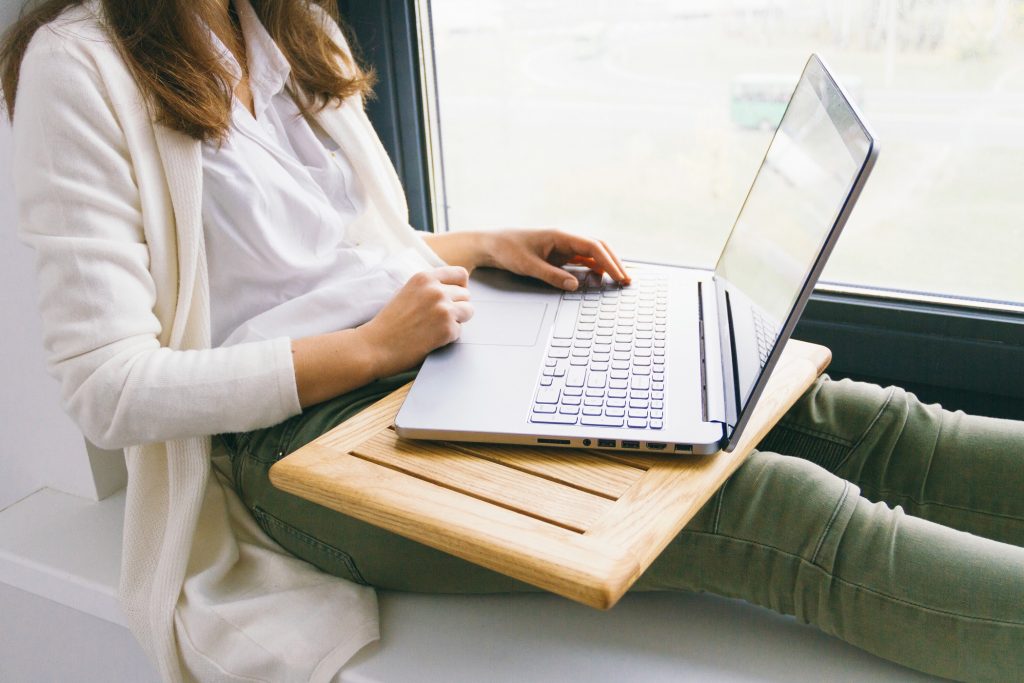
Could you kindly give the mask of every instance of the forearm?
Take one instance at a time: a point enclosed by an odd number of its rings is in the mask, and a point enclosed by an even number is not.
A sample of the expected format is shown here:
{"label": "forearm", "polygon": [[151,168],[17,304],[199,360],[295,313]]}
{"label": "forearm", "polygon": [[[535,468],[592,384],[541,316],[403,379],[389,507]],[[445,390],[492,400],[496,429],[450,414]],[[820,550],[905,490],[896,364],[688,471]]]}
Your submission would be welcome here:
{"label": "forearm", "polygon": [[461,231],[438,234],[426,234],[423,239],[439,257],[449,264],[465,267],[470,272],[477,267],[493,265],[494,261],[492,251],[493,234],[481,231]]}
{"label": "forearm", "polygon": [[378,356],[360,327],[291,341],[297,391],[300,405],[304,408],[338,396],[370,383],[380,376]]}

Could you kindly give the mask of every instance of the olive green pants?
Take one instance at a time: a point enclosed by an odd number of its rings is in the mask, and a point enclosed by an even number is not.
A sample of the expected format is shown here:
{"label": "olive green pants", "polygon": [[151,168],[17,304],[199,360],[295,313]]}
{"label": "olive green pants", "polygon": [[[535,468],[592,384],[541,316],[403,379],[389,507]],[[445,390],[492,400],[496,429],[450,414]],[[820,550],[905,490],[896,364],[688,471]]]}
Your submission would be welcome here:
{"label": "olive green pants", "polygon": [[[823,378],[816,383],[638,581],[634,590],[707,591],[756,603],[795,617],[875,654],[919,670],[961,680],[1024,681],[1024,423],[969,416],[925,405],[901,389]],[[236,486],[262,527],[286,549],[335,575],[383,588],[405,591],[452,593],[527,591],[529,586],[272,488],[267,477],[270,465],[410,379],[410,374],[377,383],[312,408],[273,428],[221,437],[231,453]]]}

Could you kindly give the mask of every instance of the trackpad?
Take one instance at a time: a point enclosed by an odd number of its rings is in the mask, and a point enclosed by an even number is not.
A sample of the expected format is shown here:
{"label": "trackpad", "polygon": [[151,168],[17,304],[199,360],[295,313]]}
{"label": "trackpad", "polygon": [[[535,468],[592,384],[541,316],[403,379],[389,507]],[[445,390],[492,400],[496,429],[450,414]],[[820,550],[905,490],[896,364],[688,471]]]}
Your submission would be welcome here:
{"label": "trackpad", "polygon": [[474,301],[474,317],[463,325],[461,335],[456,343],[469,344],[515,346],[532,346],[536,343],[548,304],[537,302],[518,302]]}

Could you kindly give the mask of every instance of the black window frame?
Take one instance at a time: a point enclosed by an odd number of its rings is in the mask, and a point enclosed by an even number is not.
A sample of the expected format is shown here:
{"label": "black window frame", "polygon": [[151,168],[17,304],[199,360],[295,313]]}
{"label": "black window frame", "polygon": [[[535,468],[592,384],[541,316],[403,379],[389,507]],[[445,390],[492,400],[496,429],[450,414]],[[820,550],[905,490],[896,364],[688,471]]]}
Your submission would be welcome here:
{"label": "black window frame", "polygon": [[[833,354],[829,375],[903,386],[930,402],[939,402],[949,408],[998,417],[1024,419],[1024,310],[994,307],[971,301],[932,301],[885,291],[843,291],[823,285],[812,295],[794,336],[830,347]],[[434,231],[444,222],[443,168],[440,152],[431,155],[432,139],[439,139],[438,131],[430,132],[440,113],[428,110],[424,72],[435,76],[429,54],[431,41],[429,4],[411,0],[379,0],[375,2],[338,1],[339,11],[356,39],[363,61],[375,68],[378,78],[376,97],[368,103],[367,112],[397,169],[408,198],[411,224],[419,230]],[[420,6],[426,7],[427,16],[417,16]]]}

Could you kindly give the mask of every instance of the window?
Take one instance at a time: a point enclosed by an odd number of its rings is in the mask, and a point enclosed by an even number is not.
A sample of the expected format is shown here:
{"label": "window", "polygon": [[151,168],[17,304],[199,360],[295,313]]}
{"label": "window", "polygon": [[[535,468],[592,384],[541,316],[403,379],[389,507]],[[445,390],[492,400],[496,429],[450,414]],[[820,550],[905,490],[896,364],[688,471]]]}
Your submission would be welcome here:
{"label": "window", "polygon": [[443,140],[444,182],[436,185],[439,229],[554,226],[604,237],[626,256],[713,266],[804,62],[812,51],[822,53],[877,131],[881,144],[879,163],[823,277],[822,282],[1015,304],[1024,303],[1024,115],[1024,0],[634,0],[630,2],[522,0],[430,0],[438,123]]}

